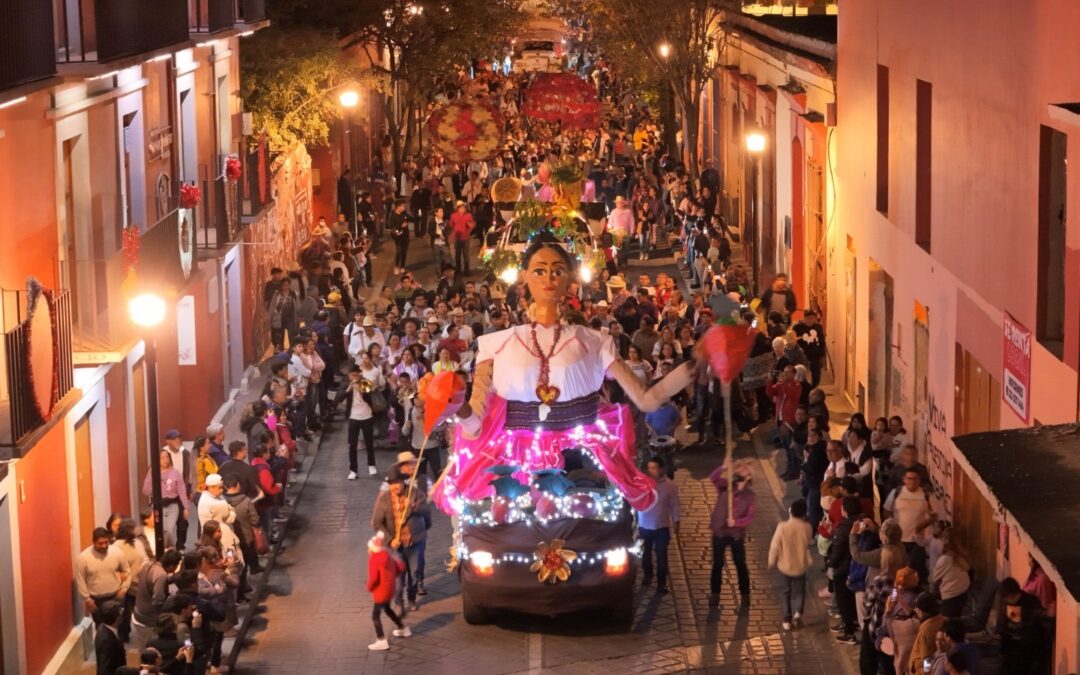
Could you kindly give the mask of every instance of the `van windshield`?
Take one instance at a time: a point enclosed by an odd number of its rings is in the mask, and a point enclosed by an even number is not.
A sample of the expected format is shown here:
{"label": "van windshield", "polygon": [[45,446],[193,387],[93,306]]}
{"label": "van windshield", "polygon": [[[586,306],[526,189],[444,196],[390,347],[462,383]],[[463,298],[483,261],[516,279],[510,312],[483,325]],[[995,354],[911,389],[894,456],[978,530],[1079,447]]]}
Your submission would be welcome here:
{"label": "van windshield", "polygon": [[550,52],[554,51],[554,42],[550,41],[526,41],[523,46],[523,51],[545,51]]}

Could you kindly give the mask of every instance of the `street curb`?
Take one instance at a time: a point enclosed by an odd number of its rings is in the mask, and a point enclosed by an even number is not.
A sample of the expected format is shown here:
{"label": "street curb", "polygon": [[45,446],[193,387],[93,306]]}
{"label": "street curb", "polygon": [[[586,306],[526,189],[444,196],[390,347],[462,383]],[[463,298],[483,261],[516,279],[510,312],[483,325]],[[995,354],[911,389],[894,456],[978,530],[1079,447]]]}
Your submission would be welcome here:
{"label": "street curb", "polygon": [[[764,438],[764,433],[760,426],[751,433],[751,443],[756,457],[769,485],[782,519],[786,516],[787,508],[784,503],[785,482],[780,479],[776,467],[776,457],[767,448]],[[841,664],[845,675],[859,675],[858,658],[852,659],[851,654],[841,648],[836,644],[833,648],[840,656],[839,660]],[[808,577],[806,599],[810,602],[821,602],[816,593],[817,589],[810,582]]]}
{"label": "street curb", "polygon": [[298,506],[313,466],[321,450],[323,431],[318,431],[304,454],[304,463],[301,470],[289,483],[299,485],[293,497],[293,501],[287,520],[281,524],[282,535],[272,549],[271,554],[263,568],[260,580],[254,585],[247,611],[242,619],[232,646],[224,662],[231,673],[243,650],[253,620],[258,613],[259,605],[264,598],[271,573],[276,565],[277,558],[282,549],[288,527]]}

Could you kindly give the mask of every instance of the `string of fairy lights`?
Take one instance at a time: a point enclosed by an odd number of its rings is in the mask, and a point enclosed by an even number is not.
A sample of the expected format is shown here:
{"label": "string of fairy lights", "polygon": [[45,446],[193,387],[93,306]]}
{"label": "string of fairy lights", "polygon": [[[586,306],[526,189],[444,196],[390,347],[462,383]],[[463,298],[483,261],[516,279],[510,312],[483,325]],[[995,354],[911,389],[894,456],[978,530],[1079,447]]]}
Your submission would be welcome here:
{"label": "string of fairy lights", "polygon": [[[518,552],[507,552],[499,555],[495,555],[480,551],[471,553],[465,543],[457,544],[456,551],[458,560],[467,560],[487,567],[512,564],[521,565],[531,565],[542,558],[537,552],[522,553]],[[584,568],[603,564],[607,565],[614,562],[620,565],[624,564],[628,556],[640,557],[643,543],[637,539],[631,547],[618,547],[602,551],[588,552],[578,552],[575,558],[566,562],[572,568]],[[477,556],[483,556],[478,561]]]}

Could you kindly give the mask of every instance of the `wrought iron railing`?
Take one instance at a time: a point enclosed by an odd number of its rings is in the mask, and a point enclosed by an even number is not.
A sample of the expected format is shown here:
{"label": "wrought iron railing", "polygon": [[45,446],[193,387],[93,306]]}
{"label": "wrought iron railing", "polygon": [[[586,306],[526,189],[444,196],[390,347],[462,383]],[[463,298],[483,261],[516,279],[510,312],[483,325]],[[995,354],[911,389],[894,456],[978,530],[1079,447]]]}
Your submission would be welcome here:
{"label": "wrought iron railing", "polygon": [[51,4],[38,0],[0,0],[0,90],[49,77],[55,74],[55,59],[52,52],[53,36],[53,17]]}
{"label": "wrought iron railing", "polygon": [[56,59],[58,63],[102,62],[151,51],[189,40],[187,0],[54,0],[56,28]]}
{"label": "wrought iron railing", "polygon": [[[21,315],[21,309],[17,309],[17,324],[4,333],[4,343],[9,422],[10,431],[0,441],[0,445],[15,447],[14,455],[19,456],[18,443],[26,436],[43,425],[47,421],[35,400],[29,343],[29,327]],[[74,387],[74,375],[72,345],[72,332],[71,299],[69,291],[58,291],[50,299],[50,310],[52,314],[52,343],[56,351],[53,404],[58,403]],[[12,292],[15,308],[22,308],[25,292]]]}
{"label": "wrought iron railing", "polygon": [[[204,199],[199,209],[196,242],[199,247],[205,249],[218,249],[233,241],[239,233],[241,225],[241,180],[231,181],[223,175],[213,176],[210,168],[203,164],[200,168],[200,186]],[[218,166],[225,166],[223,156]]]}

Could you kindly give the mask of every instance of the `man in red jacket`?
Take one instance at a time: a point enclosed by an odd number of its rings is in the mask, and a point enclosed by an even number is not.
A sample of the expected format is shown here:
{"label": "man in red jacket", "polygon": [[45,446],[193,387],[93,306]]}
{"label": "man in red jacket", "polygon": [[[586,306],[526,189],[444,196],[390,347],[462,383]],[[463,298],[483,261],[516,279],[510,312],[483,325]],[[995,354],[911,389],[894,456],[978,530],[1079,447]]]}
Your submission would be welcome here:
{"label": "man in red jacket", "polygon": [[373,603],[372,618],[377,638],[368,648],[374,651],[384,651],[389,649],[389,643],[385,635],[381,620],[381,613],[385,612],[397,627],[392,632],[395,637],[410,637],[412,634],[410,629],[391,608],[390,604],[395,592],[398,577],[404,570],[403,562],[391,555],[385,544],[386,534],[380,531],[368,541],[369,567],[366,588],[372,594]]}
{"label": "man in red jacket", "polygon": [[795,380],[795,365],[789,364],[782,369],[778,382],[771,374],[766,387],[766,393],[775,404],[777,428],[782,446],[786,452],[790,444],[793,431],[796,424],[795,414],[800,402],[803,384]]}
{"label": "man in red jacket", "polygon": [[475,226],[475,222],[464,201],[457,201],[455,213],[450,216],[450,233],[449,237],[453,247],[455,259],[455,267],[459,275],[467,276],[469,272],[469,239]]}

